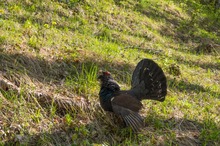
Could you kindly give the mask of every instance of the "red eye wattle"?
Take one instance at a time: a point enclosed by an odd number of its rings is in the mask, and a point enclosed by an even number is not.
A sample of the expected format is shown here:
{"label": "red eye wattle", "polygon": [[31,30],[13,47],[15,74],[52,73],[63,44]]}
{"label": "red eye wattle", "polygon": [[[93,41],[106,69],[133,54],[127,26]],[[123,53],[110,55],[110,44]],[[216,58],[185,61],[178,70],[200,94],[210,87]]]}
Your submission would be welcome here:
{"label": "red eye wattle", "polygon": [[110,75],[110,72],[106,71],[107,72],[103,72],[103,75]]}

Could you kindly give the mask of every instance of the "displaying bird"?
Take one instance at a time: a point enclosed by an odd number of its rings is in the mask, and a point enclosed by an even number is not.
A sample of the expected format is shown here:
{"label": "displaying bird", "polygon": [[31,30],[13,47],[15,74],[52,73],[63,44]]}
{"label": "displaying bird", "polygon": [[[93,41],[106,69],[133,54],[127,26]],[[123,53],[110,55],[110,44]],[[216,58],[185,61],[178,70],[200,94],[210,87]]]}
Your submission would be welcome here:
{"label": "displaying bird", "polygon": [[153,60],[147,59],[142,59],[137,65],[133,73],[131,83],[131,90],[120,90],[120,86],[118,84],[113,78],[109,72],[105,71],[101,71],[98,79],[100,80],[101,86],[99,94],[99,98],[101,106],[105,111],[109,111],[114,113],[122,117],[127,126],[129,126],[136,132],[140,131],[144,127],[144,123],[143,118],[139,115],[139,111],[143,106],[140,100],[149,99],[156,100],[161,102],[165,100],[165,97],[167,93],[167,84],[165,75],[162,69]]}

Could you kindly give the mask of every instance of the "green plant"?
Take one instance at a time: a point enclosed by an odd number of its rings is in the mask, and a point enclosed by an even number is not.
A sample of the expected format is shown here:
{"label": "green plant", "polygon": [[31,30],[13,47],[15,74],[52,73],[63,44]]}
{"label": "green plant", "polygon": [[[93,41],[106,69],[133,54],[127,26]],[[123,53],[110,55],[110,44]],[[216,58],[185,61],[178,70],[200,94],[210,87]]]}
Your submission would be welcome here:
{"label": "green plant", "polygon": [[96,90],[97,82],[97,66],[93,64],[90,65],[92,66],[87,66],[86,64],[82,64],[80,68],[81,69],[79,69],[74,66],[72,66],[72,70],[73,74],[72,75],[67,77],[65,83],[68,86],[74,89],[74,91],[78,93],[79,94],[88,94],[92,93],[95,88]]}

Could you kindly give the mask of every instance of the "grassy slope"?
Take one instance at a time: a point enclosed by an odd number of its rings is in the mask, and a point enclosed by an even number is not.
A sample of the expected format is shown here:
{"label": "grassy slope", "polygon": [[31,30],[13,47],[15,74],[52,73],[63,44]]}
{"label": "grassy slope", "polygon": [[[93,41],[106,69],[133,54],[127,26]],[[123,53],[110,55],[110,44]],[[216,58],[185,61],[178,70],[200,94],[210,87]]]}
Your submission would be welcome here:
{"label": "grassy slope", "polygon": [[[26,97],[24,93],[18,96],[14,93],[1,90],[0,101],[0,144],[8,143],[27,144],[66,145],[70,144],[81,145],[99,144],[128,145],[220,145],[220,119],[219,115],[220,109],[220,60],[218,52],[220,42],[219,13],[209,10],[207,6],[194,3],[189,0],[182,1],[174,0],[160,1],[150,0],[134,1],[136,0],[104,1],[83,0],[79,2],[73,0],[68,3],[45,0],[41,2],[34,0],[9,0],[0,2],[0,72],[2,77],[6,78],[21,88],[23,93],[38,90],[43,90],[52,94],[58,94],[72,98],[72,93],[89,100],[88,110],[72,111],[60,114],[58,108],[53,105],[43,106],[36,101],[34,96]],[[102,111],[98,104],[98,97],[99,85],[96,79],[96,74],[99,69],[109,70],[124,89],[129,88],[131,75],[135,65],[142,58],[150,58],[156,61],[163,69],[167,75],[169,88],[166,101],[162,103],[151,101],[144,101],[145,108],[141,110],[148,127],[139,134],[134,134],[128,129],[116,124],[115,117]],[[211,48],[218,51],[211,53],[196,53],[195,48],[202,44],[212,44]],[[170,67],[174,64],[175,68],[180,69],[182,75],[178,76],[170,72]]]}

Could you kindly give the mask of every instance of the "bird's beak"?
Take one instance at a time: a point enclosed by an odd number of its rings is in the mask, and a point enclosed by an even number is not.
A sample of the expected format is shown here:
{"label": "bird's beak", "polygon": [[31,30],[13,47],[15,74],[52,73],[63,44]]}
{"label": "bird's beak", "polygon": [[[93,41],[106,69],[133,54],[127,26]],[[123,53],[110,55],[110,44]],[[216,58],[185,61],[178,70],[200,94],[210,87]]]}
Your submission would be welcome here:
{"label": "bird's beak", "polygon": [[101,70],[99,70],[98,74],[98,78],[96,79],[100,80],[103,74],[103,71]]}
{"label": "bird's beak", "polygon": [[97,78],[99,81],[101,79],[101,75],[100,74]]}

